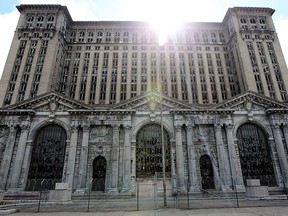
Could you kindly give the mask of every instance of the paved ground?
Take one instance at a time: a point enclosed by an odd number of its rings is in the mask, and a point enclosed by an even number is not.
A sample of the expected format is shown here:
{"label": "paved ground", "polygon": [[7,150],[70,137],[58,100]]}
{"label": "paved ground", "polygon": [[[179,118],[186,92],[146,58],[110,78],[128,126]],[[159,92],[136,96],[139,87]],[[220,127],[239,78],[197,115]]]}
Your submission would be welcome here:
{"label": "paved ground", "polygon": [[11,214],[17,216],[29,216],[36,213],[42,216],[50,216],[54,215],[65,216],[74,216],[78,215],[88,216],[92,215],[99,216],[148,216],[152,215],[157,216],[187,216],[191,215],[202,216],[206,215],[225,216],[288,216],[288,201],[285,196],[280,199],[260,200],[253,200],[239,199],[239,209],[235,199],[228,200],[224,199],[189,199],[189,209],[188,206],[188,200],[184,198],[176,200],[170,197],[167,201],[167,207],[163,207],[163,198],[159,198],[158,203],[158,209],[153,199],[148,199],[140,198],[137,205],[137,198],[123,199],[99,200],[90,200],[88,213],[88,200],[74,200],[71,202],[59,204],[44,202],[40,203],[40,212],[38,213],[38,202],[4,205],[0,206],[3,210],[18,209],[17,213]]}

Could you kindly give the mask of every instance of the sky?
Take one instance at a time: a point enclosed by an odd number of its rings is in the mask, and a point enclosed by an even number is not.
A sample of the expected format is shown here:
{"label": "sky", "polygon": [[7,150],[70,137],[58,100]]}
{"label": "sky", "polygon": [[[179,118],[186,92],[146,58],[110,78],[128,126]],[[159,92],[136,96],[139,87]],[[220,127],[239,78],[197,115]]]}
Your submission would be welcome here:
{"label": "sky", "polygon": [[0,74],[2,74],[17,23],[20,15],[15,6],[22,4],[59,4],[67,6],[73,20],[78,21],[84,20],[93,21],[128,21],[132,20],[137,21],[150,21],[159,24],[163,27],[165,25],[164,21],[170,25],[176,22],[221,22],[223,19],[229,7],[239,6],[250,7],[269,7],[276,10],[273,16],[274,23],[287,64],[288,58],[288,11],[287,13],[288,4],[287,0],[199,0],[124,0],[38,0],[0,0],[0,22],[3,30],[0,36]]}

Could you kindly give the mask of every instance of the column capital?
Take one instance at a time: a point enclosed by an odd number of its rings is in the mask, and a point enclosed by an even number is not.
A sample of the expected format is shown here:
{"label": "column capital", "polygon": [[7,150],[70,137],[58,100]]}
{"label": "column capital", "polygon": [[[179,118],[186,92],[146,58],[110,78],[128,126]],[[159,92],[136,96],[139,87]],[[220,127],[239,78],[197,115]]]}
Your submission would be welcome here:
{"label": "column capital", "polygon": [[230,123],[226,123],[225,125],[228,130],[229,130],[233,129],[234,125],[235,124]]}
{"label": "column capital", "polygon": [[216,131],[219,130],[221,130],[223,126],[223,124],[216,123],[215,125],[214,123],[214,127]]}
{"label": "column capital", "polygon": [[78,128],[79,124],[78,121],[71,121],[70,126],[73,133],[78,132]]}
{"label": "column capital", "polygon": [[174,127],[176,132],[177,132],[181,131],[182,125],[179,124],[175,124]]}
{"label": "column capital", "polygon": [[272,129],[274,129],[278,130],[279,129],[281,124],[277,122],[272,124],[271,125]]}
{"label": "column capital", "polygon": [[119,124],[113,124],[111,125],[113,129],[114,130],[118,130],[118,132],[120,128]]}
{"label": "column capital", "polygon": [[23,122],[20,124],[21,132],[28,132],[28,131],[30,127],[31,123],[29,122],[23,121],[25,122]]}
{"label": "column capital", "polygon": [[194,125],[190,124],[186,124],[187,131],[188,130],[192,130],[196,127]]}
{"label": "column capital", "polygon": [[90,130],[90,124],[83,124],[81,125],[83,129],[84,134],[85,133],[89,132],[88,133],[91,131]]}
{"label": "column capital", "polygon": [[125,125],[123,126],[125,131],[127,131],[131,129],[133,127],[130,125]]}

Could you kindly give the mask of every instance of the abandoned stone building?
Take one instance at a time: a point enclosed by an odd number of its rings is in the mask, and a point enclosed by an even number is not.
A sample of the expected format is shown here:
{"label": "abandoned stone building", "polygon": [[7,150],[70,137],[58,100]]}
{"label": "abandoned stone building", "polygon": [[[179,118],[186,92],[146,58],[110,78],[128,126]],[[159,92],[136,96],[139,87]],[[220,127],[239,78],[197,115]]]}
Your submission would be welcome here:
{"label": "abandoned stone building", "polygon": [[156,172],[160,182],[164,171],[168,192],[179,192],[209,190],[244,190],[248,179],[260,179],[261,185],[268,186],[268,191],[279,190],[288,185],[288,163],[287,159],[288,137],[288,72],[272,18],[275,9],[256,7],[236,7],[228,9],[222,22],[206,22],[184,23],[181,30],[169,35],[165,44],[159,44],[157,32],[146,22],[134,21],[74,21],[66,7],[59,5],[18,5],[20,15],[0,84],[0,188],[9,191],[36,191],[44,183],[46,189],[53,189],[56,182],[67,182],[74,193],[87,191],[90,185],[92,190],[107,193],[118,193],[135,190],[135,183],[152,179]]}

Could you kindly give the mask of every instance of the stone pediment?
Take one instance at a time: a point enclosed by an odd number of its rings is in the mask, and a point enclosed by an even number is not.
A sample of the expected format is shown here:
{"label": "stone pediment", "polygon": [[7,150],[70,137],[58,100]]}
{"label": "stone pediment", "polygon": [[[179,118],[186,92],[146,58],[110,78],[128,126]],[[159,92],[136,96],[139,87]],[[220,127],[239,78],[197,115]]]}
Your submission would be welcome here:
{"label": "stone pediment", "polygon": [[249,111],[249,112],[253,110],[256,111],[265,111],[269,109],[287,109],[288,107],[285,103],[279,101],[265,96],[254,92],[250,92],[250,91],[234,97],[230,99],[217,104],[212,108],[215,109],[225,109],[244,110]]}
{"label": "stone pediment", "polygon": [[115,109],[132,109],[138,111],[156,111],[161,109],[161,103],[162,105],[162,109],[163,111],[167,110],[180,109],[195,109],[192,105],[182,102],[178,100],[156,92],[151,91],[144,95],[141,95],[118,104],[110,108],[117,110]]}
{"label": "stone pediment", "polygon": [[27,109],[34,110],[37,112],[63,112],[71,109],[75,109],[90,110],[91,108],[90,106],[56,92],[50,92],[22,101],[17,103],[9,106],[5,107],[5,109],[14,110],[23,110]]}

